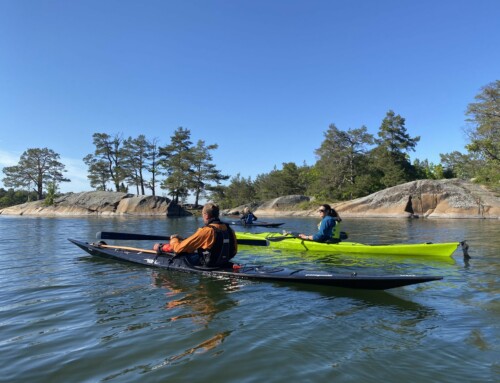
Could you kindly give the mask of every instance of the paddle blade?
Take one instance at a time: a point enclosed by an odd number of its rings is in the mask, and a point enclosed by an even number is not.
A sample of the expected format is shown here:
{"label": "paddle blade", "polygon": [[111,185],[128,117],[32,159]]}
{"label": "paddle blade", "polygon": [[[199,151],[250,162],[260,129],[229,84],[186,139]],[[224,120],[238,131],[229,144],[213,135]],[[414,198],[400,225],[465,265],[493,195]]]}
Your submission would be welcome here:
{"label": "paddle blade", "polygon": [[237,244],[239,245],[258,246],[268,246],[268,241],[264,239],[237,239]]}
{"label": "paddle blade", "polygon": [[124,240],[170,240],[170,236],[152,235],[146,235],[134,233],[107,232],[99,232],[95,235],[97,239],[101,239]]}

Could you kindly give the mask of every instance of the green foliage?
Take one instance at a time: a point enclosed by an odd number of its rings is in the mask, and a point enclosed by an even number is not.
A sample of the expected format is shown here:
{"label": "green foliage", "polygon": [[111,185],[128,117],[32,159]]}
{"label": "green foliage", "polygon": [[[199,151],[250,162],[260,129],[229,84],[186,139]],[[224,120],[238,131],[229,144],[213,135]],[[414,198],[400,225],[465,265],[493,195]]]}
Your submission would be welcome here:
{"label": "green foliage", "polygon": [[443,169],[443,173],[450,176],[445,178],[452,178],[469,179],[474,177],[476,173],[477,168],[482,161],[468,154],[463,154],[457,151],[447,154],[440,154],[441,162]]}
{"label": "green foliage", "polygon": [[195,205],[198,205],[200,196],[205,196],[208,191],[219,195],[224,190],[219,187],[222,181],[229,179],[229,176],[224,175],[218,170],[213,162],[213,158],[210,152],[218,148],[217,144],[206,145],[204,140],[199,140],[195,147],[190,140],[191,134],[190,130],[179,127],[171,138],[171,144],[159,148],[159,154],[160,158],[159,165],[164,170],[167,177],[161,184],[162,189],[169,190],[174,202],[177,203],[186,199],[190,192],[193,192],[195,197]]}
{"label": "green foliage", "polygon": [[87,177],[89,179],[91,187],[98,191],[107,191],[107,184],[111,178],[108,164],[103,160],[99,160],[95,158],[91,153],[82,160],[87,164],[88,168],[88,172]]}
{"label": "green foliage", "polygon": [[409,151],[414,151],[416,146],[420,139],[419,136],[411,138],[407,132],[405,125],[405,119],[390,110],[387,113],[379,129],[378,135],[379,139],[376,140],[377,145],[370,154],[371,159],[375,169],[381,174],[380,181],[382,187],[386,188],[417,179],[417,171],[410,162],[408,154]]}
{"label": "green foliage", "polygon": [[57,186],[55,182],[52,182],[48,184],[47,191],[44,202],[45,206],[53,206],[57,191]]}
{"label": "green foliage", "polygon": [[239,172],[237,175],[231,178],[228,186],[220,186],[213,188],[210,195],[210,199],[217,204],[223,209],[229,208],[245,204],[256,202],[256,193],[254,185],[250,178],[242,178]]}
{"label": "green foliage", "polygon": [[36,200],[37,196],[36,192],[30,192],[23,190],[15,190],[11,188],[7,190],[0,188],[0,208],[3,208],[7,207],[17,205]]}
{"label": "green foliage", "polygon": [[377,142],[379,146],[384,148],[396,158],[402,154],[411,150],[414,151],[416,146],[420,139],[419,136],[412,138],[409,135],[405,127],[405,119],[399,115],[396,115],[394,111],[389,110],[383,120],[378,133],[379,138]]}
{"label": "green foliage", "polygon": [[105,133],[93,133],[93,142],[95,146],[95,150],[93,154],[89,154],[82,159],[88,167],[88,177],[92,186],[98,190],[106,190],[106,186],[107,182],[113,182],[116,191],[120,191],[120,185],[126,177],[126,166],[125,161],[126,153],[122,146],[123,142],[122,136],[118,134],[113,137]]}
{"label": "green foliage", "polygon": [[31,191],[32,184],[39,200],[43,199],[43,189],[51,183],[70,182],[70,180],[63,177],[63,173],[66,172],[64,164],[58,161],[60,156],[52,150],[47,148],[33,148],[26,150],[21,156],[18,165],[3,168],[3,171],[6,176],[3,180],[4,186],[23,189]]}
{"label": "green foliage", "polygon": [[160,173],[158,168],[159,158],[159,140],[156,138],[148,141],[150,150],[148,154],[148,162],[146,163],[145,170],[150,174],[150,178],[146,181],[146,185],[151,191],[153,196],[155,196],[155,191],[157,183],[157,177]]}
{"label": "green foliage", "polygon": [[136,138],[128,137],[123,144],[124,159],[123,162],[123,171],[126,178],[130,184],[136,186],[136,195],[145,195],[146,181],[144,176],[144,172],[150,164],[149,159],[156,155],[152,152],[155,150],[154,144],[148,141],[144,135],[140,135]]}
{"label": "green foliage", "polygon": [[159,148],[160,164],[161,168],[164,169],[167,177],[161,184],[161,188],[168,190],[173,199],[174,203],[178,203],[186,198],[189,194],[189,190],[191,185],[192,175],[194,171],[192,167],[194,156],[190,139],[190,130],[179,127],[171,138],[171,144]]}
{"label": "green foliage", "polygon": [[482,92],[475,97],[477,102],[469,104],[466,115],[471,116],[466,120],[474,126],[469,130],[469,134],[471,141],[467,147],[469,151],[480,154],[484,158],[489,161],[500,162],[500,80],[498,80],[482,88]]}
{"label": "green foliage", "polygon": [[456,151],[445,154],[440,154],[443,168],[443,173],[445,177],[456,177],[464,179],[473,179],[477,182],[488,185],[495,190],[500,189],[500,79],[482,88],[480,93],[475,98],[476,102],[469,104],[466,114],[468,116],[467,121],[469,125],[467,132],[470,142],[466,147],[469,153],[465,154]]}
{"label": "green foliage", "polygon": [[435,165],[435,164],[429,162],[427,159],[422,161],[416,159],[413,164],[414,170],[415,168],[416,179],[434,179],[453,178],[450,172],[446,173],[444,168],[442,164]]}
{"label": "green foliage", "polygon": [[221,184],[221,182],[229,179],[229,175],[224,175],[217,169],[215,164],[212,163],[213,158],[210,152],[218,148],[218,144],[206,145],[204,140],[199,140],[196,146],[192,148],[193,157],[192,158],[192,177],[190,181],[190,190],[193,191],[195,198],[194,206],[198,206],[200,197],[206,196],[208,191]]}
{"label": "green foliage", "polygon": [[365,125],[358,129],[350,129],[346,131],[340,130],[332,123],[324,135],[325,138],[320,147],[316,152],[318,160],[315,166],[316,170],[315,188],[317,196],[330,199],[340,199],[353,198],[357,196],[357,178],[363,173],[364,163],[368,147],[374,143],[374,139],[372,135],[367,132]]}
{"label": "green foliage", "polygon": [[466,147],[469,151],[471,155],[475,155],[483,163],[476,175],[478,179],[489,184],[497,185],[500,181],[500,79],[482,88],[481,91],[475,98],[477,102],[469,104],[466,114],[470,117],[467,120],[471,125],[468,131],[469,137],[471,141]]}
{"label": "green foliage", "polygon": [[257,199],[262,200],[275,198],[286,195],[291,195],[304,194],[307,189],[307,173],[309,169],[307,166],[299,167],[294,163],[283,163],[283,169],[279,170],[275,168],[274,170],[267,174],[258,175],[254,183],[255,191],[256,189]]}

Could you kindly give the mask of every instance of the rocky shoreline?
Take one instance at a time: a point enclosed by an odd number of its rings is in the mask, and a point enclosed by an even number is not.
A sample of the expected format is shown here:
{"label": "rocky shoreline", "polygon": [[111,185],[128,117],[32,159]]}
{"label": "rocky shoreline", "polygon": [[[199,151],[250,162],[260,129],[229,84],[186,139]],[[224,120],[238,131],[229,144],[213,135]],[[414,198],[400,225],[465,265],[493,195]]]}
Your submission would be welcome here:
{"label": "rocky shoreline", "polygon": [[[365,197],[343,202],[331,204],[343,218],[408,218],[412,215],[404,210],[411,196],[414,213],[413,217],[429,218],[486,219],[500,219],[500,198],[483,186],[470,182],[457,179],[447,179],[445,180],[425,180],[413,181],[383,190]],[[299,195],[282,197],[261,204],[245,205],[225,211],[226,214],[231,214],[237,211],[242,211],[245,206],[251,207],[257,216],[273,216],[277,217],[294,216],[317,216],[317,206],[308,210],[298,210],[293,207],[304,202],[315,202],[308,197]]]}
{"label": "rocky shoreline", "polygon": [[[426,180],[414,181],[383,190],[368,196],[344,202],[331,204],[343,218],[408,218],[411,214],[404,211],[410,196],[411,198],[415,217],[434,218],[455,218],[500,219],[500,198],[480,185],[457,179],[449,180]],[[45,206],[43,201],[36,201],[0,209],[0,215],[43,216],[121,216],[125,215],[178,217],[193,215],[190,211],[173,203],[168,198],[153,196],[135,196],[130,194],[114,192],[82,192],[80,193],[69,193],[57,198],[53,206]],[[223,211],[223,214],[232,214],[248,206],[259,216],[274,217],[299,216],[317,216],[313,198],[299,195],[281,197],[261,203],[248,204]],[[305,202],[314,207],[308,210],[298,207]]]}
{"label": "rocky shoreline", "polygon": [[93,192],[68,193],[56,199],[52,206],[45,206],[44,201],[35,201],[0,209],[0,215],[44,216],[106,216],[129,215],[160,216],[186,216],[191,214],[181,207],[171,202],[168,198],[153,196],[135,196],[131,194],[116,192],[108,192],[97,191]]}

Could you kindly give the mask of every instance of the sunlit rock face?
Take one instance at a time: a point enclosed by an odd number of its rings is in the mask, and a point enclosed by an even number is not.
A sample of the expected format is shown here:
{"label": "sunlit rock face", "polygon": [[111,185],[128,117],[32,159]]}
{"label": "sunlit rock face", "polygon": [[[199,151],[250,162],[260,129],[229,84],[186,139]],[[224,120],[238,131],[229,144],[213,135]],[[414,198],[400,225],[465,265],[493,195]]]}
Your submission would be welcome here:
{"label": "sunlit rock face", "polygon": [[[500,198],[480,185],[457,179],[449,179],[445,180],[422,180],[410,182],[383,190],[365,197],[339,203],[330,203],[339,213],[343,217],[398,218],[416,217],[437,218],[500,218]],[[229,214],[242,210],[246,206],[251,207],[257,216],[317,216],[317,206],[310,210],[297,210],[296,205],[301,202],[312,200],[307,196],[287,196],[274,199],[261,204],[243,205],[225,212]],[[413,215],[407,211],[408,200],[411,196]]]}
{"label": "sunlit rock face", "polygon": [[[481,218],[500,219],[500,198],[480,185],[456,179],[446,180],[422,180],[410,182],[383,190],[365,197],[339,203],[330,203],[342,217],[355,217],[386,218],[390,217],[463,218]],[[93,215],[137,215],[184,216],[192,214],[172,202],[168,198],[152,196],[135,196],[131,194],[115,192],[83,192],[81,193],[69,193],[57,198],[53,206],[45,206],[44,201],[37,201],[0,209],[0,214],[9,215],[35,215],[50,216]],[[301,195],[291,195],[277,198],[261,203],[247,204],[223,211],[223,214],[236,214],[248,206],[258,216],[317,216],[317,206],[309,210],[302,210],[297,207],[302,202],[314,202],[312,198]],[[407,211],[408,201],[411,196],[413,215]]]}
{"label": "sunlit rock face", "polygon": [[11,215],[40,215],[45,216],[98,215],[146,215],[179,216],[188,215],[192,214],[172,203],[168,198],[152,196],[135,196],[130,194],[117,192],[97,192],[69,193],[57,198],[52,206],[45,206],[44,201],[36,201],[10,207],[0,210],[0,214]]}

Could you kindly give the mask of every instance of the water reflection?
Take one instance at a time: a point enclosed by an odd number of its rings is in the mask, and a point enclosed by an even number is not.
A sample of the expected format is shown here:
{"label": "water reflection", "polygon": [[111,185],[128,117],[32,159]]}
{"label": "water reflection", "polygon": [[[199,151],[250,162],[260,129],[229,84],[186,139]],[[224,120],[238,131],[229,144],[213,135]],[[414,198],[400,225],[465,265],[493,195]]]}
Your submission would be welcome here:
{"label": "water reflection", "polygon": [[167,301],[163,307],[172,315],[169,320],[174,321],[189,318],[194,322],[205,327],[219,314],[237,305],[237,302],[229,295],[239,289],[238,281],[231,279],[217,279],[199,276],[192,276],[187,279],[185,274],[176,275],[178,274],[158,271],[153,271],[152,274],[153,285],[168,290],[165,294]]}
{"label": "water reflection", "polygon": [[184,339],[184,342],[196,342],[190,347],[175,350],[160,363],[147,367],[152,370],[178,363],[187,358],[191,358],[196,354],[202,354],[210,351],[217,353],[216,349],[221,346],[225,340],[233,332],[229,330],[220,331],[214,334],[209,330],[210,335],[207,339],[204,334],[209,329],[209,325],[223,313],[237,305],[237,301],[230,296],[239,289],[238,281],[233,279],[216,279],[195,275],[178,274],[154,270],[151,275],[152,279],[152,285],[165,290],[166,302],[163,307],[169,314],[168,321],[177,323],[187,319],[195,326],[196,336],[191,336],[188,340]]}
{"label": "water reflection", "polygon": [[230,331],[226,331],[219,333],[208,339],[192,347],[187,349],[180,353],[170,356],[158,364],[150,366],[144,370],[146,372],[155,370],[173,364],[178,363],[182,360],[194,354],[202,354],[212,350],[220,346],[223,342],[231,333]]}

